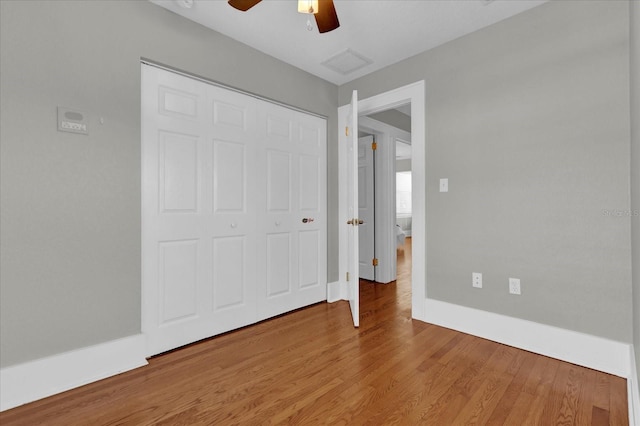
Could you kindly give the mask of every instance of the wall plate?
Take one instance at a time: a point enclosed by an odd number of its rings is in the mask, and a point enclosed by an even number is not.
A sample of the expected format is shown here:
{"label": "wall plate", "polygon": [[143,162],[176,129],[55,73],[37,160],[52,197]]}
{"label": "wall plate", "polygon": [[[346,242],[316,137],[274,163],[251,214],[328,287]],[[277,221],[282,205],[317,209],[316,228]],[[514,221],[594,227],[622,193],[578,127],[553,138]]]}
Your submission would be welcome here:
{"label": "wall plate", "polygon": [[448,192],[448,178],[441,178],[439,184],[439,191],[442,192]]}
{"label": "wall plate", "polygon": [[82,134],[88,134],[87,119],[86,114],[74,109],[58,106],[57,111],[58,131]]}
{"label": "wall plate", "polygon": [[478,273],[474,272],[472,274],[472,286],[475,288],[482,288],[482,273]]}

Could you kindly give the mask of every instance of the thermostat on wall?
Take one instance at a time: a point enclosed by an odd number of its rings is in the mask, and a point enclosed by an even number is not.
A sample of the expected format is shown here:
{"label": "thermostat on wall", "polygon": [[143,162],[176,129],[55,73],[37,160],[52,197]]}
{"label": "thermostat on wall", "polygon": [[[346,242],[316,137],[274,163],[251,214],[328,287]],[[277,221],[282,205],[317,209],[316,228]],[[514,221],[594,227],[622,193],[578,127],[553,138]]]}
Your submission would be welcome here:
{"label": "thermostat on wall", "polygon": [[84,134],[88,134],[87,123],[86,124],[87,118],[84,113],[68,108],[59,106],[57,107],[58,125],[58,131]]}

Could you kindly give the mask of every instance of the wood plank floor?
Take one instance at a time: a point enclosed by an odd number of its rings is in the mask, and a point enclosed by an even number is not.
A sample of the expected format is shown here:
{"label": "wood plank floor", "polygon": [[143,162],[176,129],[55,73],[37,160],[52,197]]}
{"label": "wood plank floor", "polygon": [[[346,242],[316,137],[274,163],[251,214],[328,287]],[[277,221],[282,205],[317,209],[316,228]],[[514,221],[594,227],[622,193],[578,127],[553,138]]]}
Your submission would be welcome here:
{"label": "wood plank floor", "polygon": [[148,366],[30,404],[0,413],[1,425],[250,425],[267,424],[418,425],[627,425],[626,383],[623,379],[443,328],[410,319],[410,243],[409,239],[404,250],[400,250],[398,282],[386,285],[361,282],[361,328],[351,327],[347,302],[322,303],[153,358]]}

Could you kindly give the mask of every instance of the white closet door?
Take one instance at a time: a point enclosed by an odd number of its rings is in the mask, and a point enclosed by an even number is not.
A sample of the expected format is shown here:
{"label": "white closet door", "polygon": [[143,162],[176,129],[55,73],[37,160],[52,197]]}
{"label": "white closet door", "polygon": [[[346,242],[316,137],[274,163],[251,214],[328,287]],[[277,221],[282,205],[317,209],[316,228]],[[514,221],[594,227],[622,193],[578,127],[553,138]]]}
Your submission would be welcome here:
{"label": "white closet door", "polygon": [[203,83],[208,90],[208,101],[211,108],[211,119],[208,135],[209,154],[207,163],[210,188],[210,203],[207,207],[208,223],[207,235],[211,243],[210,261],[202,265],[212,273],[210,281],[213,319],[216,323],[213,329],[216,334],[255,322],[256,285],[257,237],[258,233],[256,220],[257,208],[256,202],[257,180],[255,176],[256,139],[255,135],[256,119],[255,106],[256,100],[244,95]]}
{"label": "white closet door", "polygon": [[147,337],[147,353],[152,355],[254,322],[256,285],[255,267],[256,253],[255,187],[250,186],[248,177],[254,160],[255,99],[213,87],[202,82],[152,67],[143,66],[143,130],[142,145],[143,167],[143,331]]}
{"label": "white closet door", "polygon": [[142,327],[147,340],[147,354],[152,355],[326,299],[326,121],[242,94],[150,66],[143,66],[142,95],[142,293],[143,305]]}
{"label": "white closet door", "polygon": [[259,320],[321,301],[326,300],[326,121],[322,119],[266,102],[260,102],[258,110],[259,134],[258,173],[264,177],[258,190],[261,198],[259,203],[263,208],[259,215],[259,229],[264,230],[261,244],[265,250],[259,252],[258,274],[266,278],[259,281],[257,306]]}

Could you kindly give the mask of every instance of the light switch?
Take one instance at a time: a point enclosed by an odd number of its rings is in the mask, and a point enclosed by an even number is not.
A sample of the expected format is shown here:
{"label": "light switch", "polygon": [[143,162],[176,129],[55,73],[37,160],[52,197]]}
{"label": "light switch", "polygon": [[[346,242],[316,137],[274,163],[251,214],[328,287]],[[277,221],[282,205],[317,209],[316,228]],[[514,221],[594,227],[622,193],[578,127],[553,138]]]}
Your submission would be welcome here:
{"label": "light switch", "polygon": [[448,179],[446,178],[441,178],[440,180],[440,184],[439,188],[440,192],[448,192]]}

